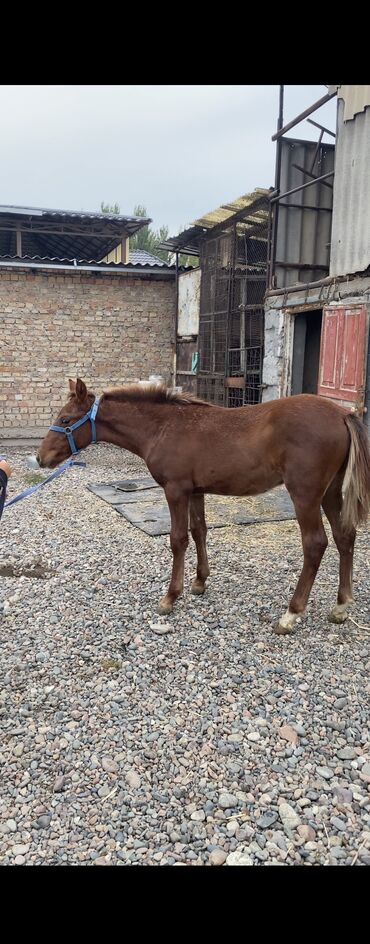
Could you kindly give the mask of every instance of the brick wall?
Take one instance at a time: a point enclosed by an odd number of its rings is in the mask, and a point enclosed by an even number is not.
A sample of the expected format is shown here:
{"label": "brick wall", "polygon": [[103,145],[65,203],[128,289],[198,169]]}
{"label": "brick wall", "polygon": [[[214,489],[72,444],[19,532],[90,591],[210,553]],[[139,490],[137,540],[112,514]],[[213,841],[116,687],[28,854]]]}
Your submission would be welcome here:
{"label": "brick wall", "polygon": [[150,373],[160,373],[169,383],[172,364],[171,340],[175,301],[175,282],[173,278],[154,279],[144,275],[130,276],[126,273],[66,272],[4,269],[0,269],[0,429],[9,434],[12,429],[45,428],[66,400],[67,378],[81,376],[94,391],[100,392],[107,386],[137,379],[146,379]]}

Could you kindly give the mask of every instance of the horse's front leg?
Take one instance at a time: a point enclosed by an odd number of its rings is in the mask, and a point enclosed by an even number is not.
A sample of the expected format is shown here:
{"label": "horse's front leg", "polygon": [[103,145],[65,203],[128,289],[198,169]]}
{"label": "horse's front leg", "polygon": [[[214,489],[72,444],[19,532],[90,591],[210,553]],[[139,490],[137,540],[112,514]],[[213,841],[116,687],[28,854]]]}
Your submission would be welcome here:
{"label": "horse's front leg", "polygon": [[160,614],[167,614],[172,611],[175,600],[183,592],[184,574],[184,560],[188,542],[188,528],[190,491],[179,485],[168,484],[165,489],[166,498],[168,503],[171,517],[171,529],[170,542],[173,555],[173,564],[171,580],[167,593],[160,601],[158,609]]}

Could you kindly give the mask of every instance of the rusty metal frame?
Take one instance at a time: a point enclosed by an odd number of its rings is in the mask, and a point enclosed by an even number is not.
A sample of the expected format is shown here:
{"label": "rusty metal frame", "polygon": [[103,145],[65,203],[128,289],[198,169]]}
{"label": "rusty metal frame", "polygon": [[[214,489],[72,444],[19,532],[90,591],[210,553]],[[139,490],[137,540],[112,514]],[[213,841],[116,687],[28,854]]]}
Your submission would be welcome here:
{"label": "rusty metal frame", "polygon": [[271,140],[276,141],[289,130],[294,127],[330,100],[337,95],[337,91],[326,94],[312,105],[301,113],[294,119],[285,126],[278,129],[276,133],[272,136]]}
{"label": "rusty metal frame", "polygon": [[[243,213],[213,228],[203,243],[201,250],[202,283],[199,335],[199,358],[197,380],[198,394],[206,399],[229,406],[239,406],[260,401],[262,392],[262,374],[264,339],[264,319],[263,298],[267,287],[268,245],[266,220],[264,232],[261,224],[241,234],[237,224],[249,215],[248,209],[244,209]],[[226,282],[221,307],[217,307],[217,271],[220,264],[223,269],[222,279]],[[213,301],[211,294],[212,267],[215,281]],[[261,235],[261,240],[250,238],[256,229],[256,236]],[[265,207],[268,198],[264,197]],[[221,373],[221,363],[223,359],[223,368]],[[223,251],[227,255],[222,259]],[[222,246],[222,239],[227,242]]]}

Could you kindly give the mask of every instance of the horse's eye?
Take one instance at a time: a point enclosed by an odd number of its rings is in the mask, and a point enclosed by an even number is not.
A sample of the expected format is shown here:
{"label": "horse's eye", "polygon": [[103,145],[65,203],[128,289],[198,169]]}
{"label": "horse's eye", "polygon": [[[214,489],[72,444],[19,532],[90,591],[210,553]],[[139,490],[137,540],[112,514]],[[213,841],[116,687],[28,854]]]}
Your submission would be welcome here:
{"label": "horse's eye", "polygon": [[69,417],[65,417],[61,418],[61,424],[67,425],[70,421],[71,418]]}

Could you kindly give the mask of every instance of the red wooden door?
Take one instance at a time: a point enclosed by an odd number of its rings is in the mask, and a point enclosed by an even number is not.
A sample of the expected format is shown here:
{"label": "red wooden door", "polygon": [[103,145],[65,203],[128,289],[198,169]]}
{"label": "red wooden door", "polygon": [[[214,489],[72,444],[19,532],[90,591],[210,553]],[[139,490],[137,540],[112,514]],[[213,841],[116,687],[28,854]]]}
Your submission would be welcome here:
{"label": "red wooden door", "polygon": [[360,411],[364,409],[364,399],[366,368],[367,340],[367,311],[365,306],[339,306],[335,308],[329,307],[324,309],[321,336],[318,391],[319,395],[339,400],[345,405],[354,406]]}

